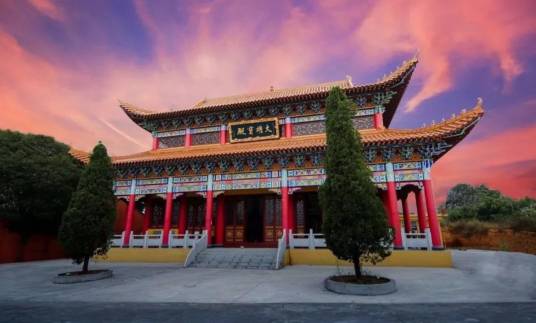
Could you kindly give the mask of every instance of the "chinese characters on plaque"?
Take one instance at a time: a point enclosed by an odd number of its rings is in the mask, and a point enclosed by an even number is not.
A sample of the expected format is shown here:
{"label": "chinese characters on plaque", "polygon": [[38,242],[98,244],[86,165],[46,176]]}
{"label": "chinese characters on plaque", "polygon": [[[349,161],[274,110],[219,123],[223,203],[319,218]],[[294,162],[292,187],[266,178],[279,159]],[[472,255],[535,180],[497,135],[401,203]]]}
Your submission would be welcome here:
{"label": "chinese characters on plaque", "polygon": [[272,119],[265,119],[253,121],[241,122],[229,123],[228,130],[231,143],[245,141],[262,140],[266,139],[279,138],[279,130],[278,121],[277,117]]}

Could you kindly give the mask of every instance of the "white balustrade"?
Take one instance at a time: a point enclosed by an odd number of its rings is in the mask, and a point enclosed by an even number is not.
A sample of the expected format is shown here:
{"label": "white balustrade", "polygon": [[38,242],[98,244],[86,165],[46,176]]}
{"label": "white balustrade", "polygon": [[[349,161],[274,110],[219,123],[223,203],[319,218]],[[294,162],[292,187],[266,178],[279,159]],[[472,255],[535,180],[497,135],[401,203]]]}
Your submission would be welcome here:
{"label": "white balustrade", "polygon": [[114,234],[112,239],[111,240],[111,246],[114,247],[119,247],[119,248],[123,246],[124,236],[125,232],[124,231],[120,234]]}
{"label": "white balustrade", "polygon": [[202,237],[202,234],[198,232],[193,232],[195,233],[191,234],[187,231],[183,234],[170,234],[169,238],[168,247],[170,248],[179,247],[186,248],[193,247],[194,243]]}
{"label": "white balustrade", "polygon": [[402,240],[403,246],[405,250],[410,249],[424,249],[431,250],[432,246],[430,230],[426,227],[425,232],[412,232],[406,233],[402,228]]}
{"label": "white balustrade", "polygon": [[308,233],[292,233],[292,230],[289,230],[289,248],[307,248],[311,249],[320,248],[325,248],[326,244],[324,236],[322,233],[314,233],[311,228]]}

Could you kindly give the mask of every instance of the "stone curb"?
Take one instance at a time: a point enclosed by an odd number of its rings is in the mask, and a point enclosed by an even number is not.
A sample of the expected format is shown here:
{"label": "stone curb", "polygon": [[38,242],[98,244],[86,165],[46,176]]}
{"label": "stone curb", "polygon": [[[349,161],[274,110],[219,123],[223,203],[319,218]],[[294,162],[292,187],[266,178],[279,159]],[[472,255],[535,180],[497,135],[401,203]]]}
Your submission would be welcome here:
{"label": "stone curb", "polygon": [[387,283],[373,284],[358,284],[339,282],[331,280],[331,276],[330,278],[325,279],[325,285],[326,289],[339,294],[369,296],[384,295],[393,293],[397,291],[395,280],[391,279]]}
{"label": "stone curb", "polygon": [[53,278],[53,283],[58,284],[66,284],[86,282],[99,280],[109,278],[113,276],[113,270],[106,270],[96,273],[92,273],[83,275],[61,276],[58,275]]}

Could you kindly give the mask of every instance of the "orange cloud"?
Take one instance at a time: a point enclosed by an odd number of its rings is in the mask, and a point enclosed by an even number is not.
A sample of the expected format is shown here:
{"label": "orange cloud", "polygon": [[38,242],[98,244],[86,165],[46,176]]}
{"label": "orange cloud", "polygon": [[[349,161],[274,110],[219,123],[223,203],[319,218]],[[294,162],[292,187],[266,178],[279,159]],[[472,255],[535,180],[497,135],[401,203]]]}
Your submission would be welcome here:
{"label": "orange cloud", "polygon": [[463,142],[458,145],[437,162],[433,170],[434,187],[439,200],[444,201],[447,193],[450,188],[459,183],[469,183],[474,185],[485,184],[506,194],[518,198],[526,196],[536,197],[536,147],[533,142],[536,137],[536,124],[523,128],[510,130],[499,134],[495,134],[476,140],[468,142]]}
{"label": "orange cloud", "polygon": [[384,0],[377,2],[355,33],[355,37],[367,59],[367,63],[382,63],[402,53],[413,53],[417,48],[420,52],[421,63],[416,75],[424,83],[422,87],[407,103],[406,111],[413,111],[424,101],[453,87],[454,74],[462,70],[468,62],[477,63],[487,59],[503,77],[505,90],[509,87],[512,81],[524,71],[515,50],[520,40],[536,32],[536,19],[532,16],[536,7],[532,1],[516,1],[515,5],[510,1],[467,1],[463,0],[451,1],[398,1]]}

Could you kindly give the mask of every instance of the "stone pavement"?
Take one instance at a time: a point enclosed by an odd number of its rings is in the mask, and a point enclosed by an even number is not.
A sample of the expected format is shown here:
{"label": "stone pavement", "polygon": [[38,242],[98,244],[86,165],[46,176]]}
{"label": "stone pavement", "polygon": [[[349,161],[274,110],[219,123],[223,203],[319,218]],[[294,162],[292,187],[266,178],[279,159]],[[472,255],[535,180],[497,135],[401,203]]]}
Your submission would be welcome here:
{"label": "stone pavement", "polygon": [[0,265],[0,303],[13,302],[17,304],[28,302],[118,302],[160,303],[167,302],[194,303],[325,303],[399,304],[412,303],[424,304],[447,303],[536,302],[536,256],[517,253],[474,251],[455,251],[453,256],[456,268],[367,268],[368,272],[396,279],[398,292],[390,295],[370,297],[339,295],[326,291],[323,287],[324,278],[342,271],[349,271],[348,267],[343,268],[315,266],[290,266],[278,271],[268,270],[253,270],[186,268],[167,264],[140,264],[106,263],[92,264],[92,268],[112,268],[115,276],[111,279],[81,284],[57,285],[51,283],[51,279],[56,273],[78,270],[80,266],[74,266],[67,260],[60,260]]}

